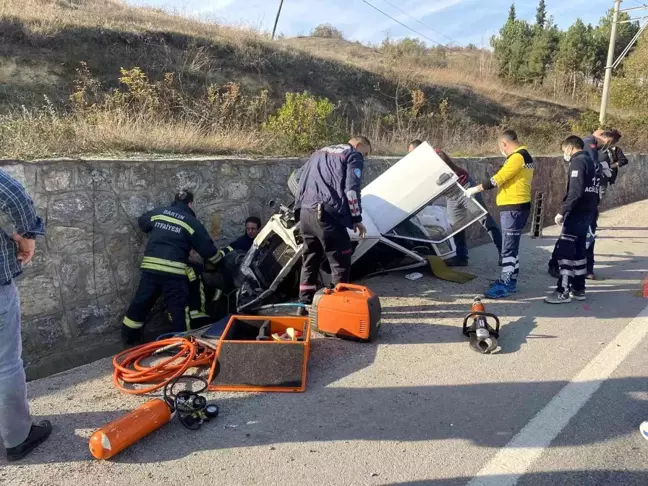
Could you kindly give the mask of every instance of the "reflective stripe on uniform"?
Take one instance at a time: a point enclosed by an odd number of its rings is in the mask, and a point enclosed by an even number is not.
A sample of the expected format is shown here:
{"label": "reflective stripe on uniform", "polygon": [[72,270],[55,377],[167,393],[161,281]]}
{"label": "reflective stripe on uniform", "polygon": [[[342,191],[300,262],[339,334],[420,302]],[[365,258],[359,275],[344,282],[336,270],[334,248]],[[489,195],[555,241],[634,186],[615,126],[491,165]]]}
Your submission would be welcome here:
{"label": "reflective stripe on uniform", "polygon": [[191,331],[191,320],[189,306],[185,307],[185,319],[186,329],[187,331]]}
{"label": "reflective stripe on uniform", "polygon": [[196,280],[197,276],[193,268],[189,267],[188,267],[186,271],[187,276],[189,280],[190,281],[192,282]]}
{"label": "reflective stripe on uniform", "polygon": [[155,257],[145,256],[142,261],[145,263],[159,264],[171,267],[185,269],[187,268],[187,264],[180,262],[159,258]]}
{"label": "reflective stripe on uniform", "polygon": [[215,264],[217,264],[224,256],[224,252],[221,250],[219,250],[215,255],[208,259],[210,263]]}
{"label": "reflective stripe on uniform", "polygon": [[206,313],[199,311],[190,311],[190,317],[193,319],[201,318],[205,318],[209,317]]}
{"label": "reflective stripe on uniform", "polygon": [[123,320],[123,324],[130,328],[135,329],[139,329],[143,327],[143,323],[141,322],[137,322],[132,320],[126,316],[125,316]]}
{"label": "reflective stripe on uniform", "polygon": [[175,218],[169,216],[163,215],[156,215],[151,218],[151,221],[163,221],[168,223],[177,225],[182,227],[188,231],[190,235],[193,235],[195,231],[190,225],[185,222]]}
{"label": "reflective stripe on uniform", "polygon": [[183,269],[174,268],[162,265],[147,263],[142,263],[140,268],[143,270],[153,270],[173,274],[186,276],[186,271]]}
{"label": "reflective stripe on uniform", "polygon": [[222,294],[222,290],[217,288],[212,299],[212,302],[216,302],[217,301],[221,298]]}

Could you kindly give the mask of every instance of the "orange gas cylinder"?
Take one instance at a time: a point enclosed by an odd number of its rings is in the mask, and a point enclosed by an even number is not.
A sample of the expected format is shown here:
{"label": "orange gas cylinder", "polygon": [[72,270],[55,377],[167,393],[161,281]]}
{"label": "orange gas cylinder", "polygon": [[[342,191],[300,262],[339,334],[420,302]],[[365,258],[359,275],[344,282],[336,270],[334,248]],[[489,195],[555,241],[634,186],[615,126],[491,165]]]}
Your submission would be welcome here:
{"label": "orange gas cylinder", "polygon": [[377,334],[381,319],[381,307],[379,299],[371,290],[364,286],[345,283],[340,283],[333,289],[323,289],[315,294],[309,315],[312,329],[323,334],[330,335],[345,339],[368,341],[372,340]]}
{"label": "orange gas cylinder", "polygon": [[97,459],[108,459],[130,446],[155,430],[168,423],[172,417],[171,410],[168,404],[162,399],[152,399],[131,412],[117,419],[98,430],[91,436],[89,443],[90,453]]}

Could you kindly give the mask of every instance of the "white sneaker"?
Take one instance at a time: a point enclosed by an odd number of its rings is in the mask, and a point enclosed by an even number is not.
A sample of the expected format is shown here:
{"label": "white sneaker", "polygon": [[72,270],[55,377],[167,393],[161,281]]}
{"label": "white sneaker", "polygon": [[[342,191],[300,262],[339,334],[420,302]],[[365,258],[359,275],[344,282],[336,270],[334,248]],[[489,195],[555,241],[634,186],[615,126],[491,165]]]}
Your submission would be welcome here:
{"label": "white sneaker", "polygon": [[560,304],[567,303],[571,302],[572,298],[568,292],[564,293],[559,293],[558,291],[554,291],[550,296],[545,297],[545,302],[552,304]]}

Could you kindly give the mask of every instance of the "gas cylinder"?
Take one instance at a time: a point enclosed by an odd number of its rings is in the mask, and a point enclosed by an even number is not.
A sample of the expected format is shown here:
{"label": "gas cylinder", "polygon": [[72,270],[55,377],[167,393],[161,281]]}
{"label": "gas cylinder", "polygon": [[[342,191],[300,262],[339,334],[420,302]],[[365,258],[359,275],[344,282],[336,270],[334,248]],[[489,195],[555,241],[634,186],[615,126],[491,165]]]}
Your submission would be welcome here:
{"label": "gas cylinder", "polygon": [[154,399],[145,403],[129,413],[113,421],[94,432],[89,441],[89,448],[92,456],[98,459],[108,459],[112,457],[170,421],[172,417],[170,406],[163,399]]}

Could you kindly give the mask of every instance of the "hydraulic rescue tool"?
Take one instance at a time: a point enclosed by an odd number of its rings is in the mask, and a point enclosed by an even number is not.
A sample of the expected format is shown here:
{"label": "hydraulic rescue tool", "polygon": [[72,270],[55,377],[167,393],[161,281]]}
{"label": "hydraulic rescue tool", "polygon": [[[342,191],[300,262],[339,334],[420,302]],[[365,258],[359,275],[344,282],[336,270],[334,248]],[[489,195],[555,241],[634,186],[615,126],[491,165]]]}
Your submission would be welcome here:
{"label": "hydraulic rescue tool", "polygon": [[[499,318],[493,314],[485,312],[485,307],[478,296],[474,298],[470,313],[464,318],[463,325],[463,334],[470,339],[470,347],[474,350],[482,354],[489,354],[498,347],[500,324]],[[488,318],[492,318],[495,322],[494,329],[488,322]],[[473,319],[472,325],[468,326],[469,319]]]}

